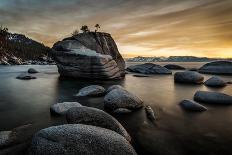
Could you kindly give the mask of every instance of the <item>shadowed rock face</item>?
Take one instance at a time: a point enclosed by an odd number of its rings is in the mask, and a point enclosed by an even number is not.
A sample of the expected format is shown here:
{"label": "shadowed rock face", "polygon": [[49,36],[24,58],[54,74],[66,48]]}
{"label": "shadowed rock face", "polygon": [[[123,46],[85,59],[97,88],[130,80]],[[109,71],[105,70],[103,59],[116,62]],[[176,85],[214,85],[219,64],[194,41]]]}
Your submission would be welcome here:
{"label": "shadowed rock face", "polygon": [[216,62],[211,62],[206,64],[202,66],[199,70],[200,73],[213,74],[219,74],[232,75],[232,61],[214,61]]}
{"label": "shadowed rock face", "polygon": [[54,44],[53,49],[53,55],[58,67],[58,70],[61,76],[64,76],[78,78],[103,79],[115,79],[124,77],[125,73],[125,62],[122,57],[118,50],[117,46],[110,34],[104,33],[98,33],[90,32],[88,33],[82,33],[72,37],[65,39]]}

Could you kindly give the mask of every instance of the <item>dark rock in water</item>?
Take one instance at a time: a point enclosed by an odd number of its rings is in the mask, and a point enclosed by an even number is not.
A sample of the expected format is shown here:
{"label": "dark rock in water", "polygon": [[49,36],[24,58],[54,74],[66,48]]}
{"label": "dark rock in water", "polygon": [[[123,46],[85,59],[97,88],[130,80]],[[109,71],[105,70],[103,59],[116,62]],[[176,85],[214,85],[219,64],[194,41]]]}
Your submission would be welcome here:
{"label": "dark rock in water", "polygon": [[165,68],[173,70],[185,70],[185,68],[181,66],[174,64],[168,64],[164,66]]}
{"label": "dark rock in water", "polygon": [[27,73],[23,73],[16,77],[17,79],[26,80],[36,79],[37,78]]}
{"label": "dark rock in water", "polygon": [[131,138],[127,132],[124,128],[115,118],[103,111],[95,108],[88,107],[82,106],[84,107],[72,108],[67,112],[66,117],[68,123],[71,124],[83,124],[96,126],[112,130],[118,133],[124,137],[129,141],[131,141]]}
{"label": "dark rock in water", "polygon": [[184,109],[190,111],[198,111],[196,112],[206,111],[207,109],[207,108],[200,104],[195,102],[196,101],[188,100],[184,100],[180,102],[180,106]]}
{"label": "dark rock in water", "polygon": [[232,84],[232,81],[228,81],[227,84]]}
{"label": "dark rock in water", "polygon": [[36,133],[32,141],[30,150],[30,154],[33,155],[80,155],[84,154],[89,155],[99,155],[97,154],[104,155],[136,155],[135,151],[128,141],[122,136],[114,131],[102,128],[89,125],[75,124],[66,124],[68,125],[55,126],[40,130],[38,133]]}
{"label": "dark rock in water", "polygon": [[116,79],[121,78],[125,76],[125,64],[124,60],[118,50],[116,44],[110,34],[97,32],[98,33],[91,32],[86,33],[82,33],[72,37],[65,39],[54,44],[53,48],[53,52],[52,52],[58,68],[58,70],[61,76],[78,78],[101,79]]}
{"label": "dark rock in water", "polygon": [[91,96],[101,96],[105,94],[105,88],[101,86],[97,85],[91,85],[86,87],[85,87],[79,90],[78,94],[74,95],[78,97]]}
{"label": "dark rock in water", "polygon": [[204,80],[204,77],[200,74],[196,72],[191,71],[188,71],[184,72],[176,72],[174,76],[174,78],[175,82],[180,83],[185,83],[198,84],[202,84]]}
{"label": "dark rock in water", "polygon": [[127,68],[127,71],[139,73],[146,74],[172,74],[172,72],[166,68],[159,65],[158,65],[151,63],[145,63],[145,64],[130,66]]}
{"label": "dark rock in water", "polygon": [[54,104],[50,107],[50,111],[55,114],[63,115],[66,114],[67,111],[71,108],[77,107],[81,107],[82,105],[80,103],[76,102],[64,102],[62,103],[58,103]]}
{"label": "dark rock in water", "polygon": [[201,91],[197,91],[194,96],[194,100],[198,102],[201,102],[211,104],[227,105],[231,105],[232,103],[232,96],[222,93],[216,92]]}
{"label": "dark rock in water", "polygon": [[150,106],[146,106],[145,109],[147,116],[151,121],[155,121],[156,119],[155,114],[153,110]]}
{"label": "dark rock in water", "polygon": [[187,70],[192,71],[198,71],[198,68],[190,68]]}
{"label": "dark rock in water", "polygon": [[204,83],[206,86],[213,87],[222,87],[226,86],[226,82],[219,77],[213,76],[215,77],[212,77],[209,79]]}
{"label": "dark rock in water", "polygon": [[124,89],[114,89],[111,91],[105,96],[104,101],[104,105],[107,109],[108,108],[112,110],[115,110],[119,108],[126,108],[131,110],[135,109],[139,109],[139,108],[143,107],[143,101],[135,95],[131,93]]}
{"label": "dark rock in water", "polygon": [[28,73],[32,74],[37,73],[39,72],[33,68],[29,68],[28,71]]}
{"label": "dark rock in water", "polygon": [[113,113],[118,114],[127,114],[132,112],[133,111],[126,108],[119,108],[115,110],[114,109]]}
{"label": "dark rock in water", "polygon": [[106,93],[110,93],[109,92],[115,89],[124,89],[122,86],[118,85],[114,85],[110,86],[107,90]]}
{"label": "dark rock in water", "polygon": [[149,77],[151,76],[139,74],[136,74],[132,76],[137,77]]}
{"label": "dark rock in water", "polygon": [[206,64],[202,66],[199,70],[200,73],[213,74],[219,74],[232,75],[232,61],[214,61],[216,62],[211,62]]}

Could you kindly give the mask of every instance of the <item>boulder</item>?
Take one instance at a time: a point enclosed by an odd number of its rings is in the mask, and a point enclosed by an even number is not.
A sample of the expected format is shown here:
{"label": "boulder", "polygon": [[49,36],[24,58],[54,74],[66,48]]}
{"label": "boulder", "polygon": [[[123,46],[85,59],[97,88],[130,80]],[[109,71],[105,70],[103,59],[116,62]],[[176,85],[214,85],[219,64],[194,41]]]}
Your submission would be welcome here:
{"label": "boulder", "polygon": [[172,74],[172,72],[166,68],[159,65],[158,65],[151,63],[144,63],[146,64],[141,64],[127,67],[127,71],[138,73],[147,74]]}
{"label": "boulder", "polygon": [[33,68],[29,68],[28,71],[28,73],[33,74],[38,73],[38,71]]}
{"label": "boulder", "polygon": [[219,77],[213,76],[215,77],[212,77],[206,81],[205,82],[204,84],[207,86],[212,87],[222,87],[226,86],[226,82]]}
{"label": "boulder", "polygon": [[195,102],[196,101],[188,100],[184,100],[180,102],[180,106],[184,109],[189,111],[193,111],[200,112],[208,110],[207,109],[207,108],[200,104]]}
{"label": "boulder", "polygon": [[36,79],[37,78],[27,73],[23,73],[16,77],[17,79],[26,80]]}
{"label": "boulder", "polygon": [[110,86],[107,90],[106,93],[108,93],[113,90],[116,89],[125,89],[120,85],[114,85]]}
{"label": "boulder", "polygon": [[232,96],[222,93],[216,92],[201,91],[197,91],[194,96],[194,100],[198,102],[201,102],[211,104],[227,105],[231,105],[232,103]]}
{"label": "boulder", "polygon": [[41,131],[37,132],[32,140],[30,151],[31,155],[80,155],[84,154],[89,155],[94,155],[98,154],[103,155],[136,155],[135,151],[128,141],[121,135],[111,130],[93,126],[89,125],[77,124],[67,124],[65,125],[55,126],[40,130]]}
{"label": "boulder", "polygon": [[118,50],[117,46],[110,34],[99,32],[93,33],[95,32],[89,32],[87,33],[81,33],[77,35],[67,38],[54,44],[53,49],[53,56],[58,68],[58,70],[61,76],[78,78],[99,79],[119,79],[125,76],[125,62]]}
{"label": "boulder", "polygon": [[187,71],[185,72],[176,72],[174,76],[174,81],[178,83],[185,83],[198,84],[202,84],[204,80],[204,77],[200,74],[196,72],[191,71]]}
{"label": "boulder", "polygon": [[113,113],[118,114],[127,114],[132,112],[133,111],[126,108],[119,108],[115,110],[114,109]]}
{"label": "boulder", "polygon": [[82,106],[84,107],[72,108],[67,112],[66,117],[68,123],[71,124],[83,124],[96,126],[112,130],[118,133],[124,137],[129,141],[131,141],[131,139],[129,135],[122,125],[113,117],[105,112],[96,108],[88,107]]}
{"label": "boulder", "polygon": [[215,62],[211,62],[206,64],[202,66],[199,70],[200,73],[213,74],[219,74],[232,75],[232,61],[213,61]]}
{"label": "boulder", "polygon": [[66,112],[71,108],[76,107],[81,107],[82,105],[80,103],[76,102],[64,102],[62,103],[58,103],[54,104],[50,107],[50,111],[55,114],[63,115],[67,113]]}
{"label": "boulder", "polygon": [[185,68],[181,66],[174,64],[168,64],[164,66],[165,68],[173,70],[185,70]]}
{"label": "boulder", "polygon": [[86,87],[85,87],[79,90],[78,94],[74,95],[78,97],[91,96],[101,96],[105,94],[105,88],[101,86],[97,85],[91,85]]}
{"label": "boulder", "polygon": [[131,93],[124,89],[114,89],[111,91],[105,96],[104,101],[104,105],[107,109],[108,108],[112,110],[115,110],[119,108],[126,108],[131,110],[135,109],[139,109],[139,108],[143,107],[143,101],[135,95]]}

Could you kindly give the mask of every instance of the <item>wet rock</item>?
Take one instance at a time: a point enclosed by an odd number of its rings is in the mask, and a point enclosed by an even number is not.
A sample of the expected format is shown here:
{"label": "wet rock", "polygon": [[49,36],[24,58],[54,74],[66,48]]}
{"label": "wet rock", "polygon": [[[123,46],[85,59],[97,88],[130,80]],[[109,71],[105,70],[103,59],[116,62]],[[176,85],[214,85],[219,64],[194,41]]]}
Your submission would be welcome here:
{"label": "wet rock", "polygon": [[111,91],[105,96],[104,101],[104,105],[107,109],[108,108],[112,110],[115,110],[119,108],[126,108],[131,110],[135,109],[139,109],[139,108],[143,107],[143,101],[135,95],[131,93],[124,89],[114,89]]}
{"label": "wet rock", "polygon": [[98,127],[88,125],[76,124],[66,124],[68,125],[54,126],[49,128],[43,129],[36,133],[32,141],[31,145],[30,154],[33,155],[72,155],[83,154],[94,155],[98,154],[105,155],[136,155],[135,151],[128,141],[122,136],[114,131]]}
{"label": "wet rock", "polygon": [[133,111],[126,108],[119,108],[115,110],[114,109],[113,113],[120,114],[127,114],[132,112]]}
{"label": "wet rock", "polygon": [[202,84],[204,80],[204,77],[200,74],[196,72],[191,71],[188,71],[184,72],[176,72],[174,76],[174,78],[175,82],[180,83],[185,83],[198,84]]}
{"label": "wet rock", "polygon": [[165,68],[173,70],[185,70],[185,68],[181,66],[174,64],[168,64],[164,66]]}
{"label": "wet rock", "polygon": [[125,89],[120,85],[114,85],[110,86],[107,90],[106,93],[108,93],[113,90],[116,89]]}
{"label": "wet rock", "polygon": [[232,75],[232,61],[213,61],[215,62],[211,62],[206,64],[202,66],[199,70],[200,73],[213,74],[219,74]]}
{"label": "wet rock", "polygon": [[222,87],[226,86],[226,82],[219,77],[213,76],[215,77],[212,77],[209,79],[204,83],[206,86],[213,87]]}
{"label": "wet rock", "polygon": [[82,105],[80,103],[76,102],[64,102],[62,103],[58,103],[54,104],[50,107],[50,111],[55,114],[63,115],[67,113],[66,112],[71,108],[76,107],[81,107]]}
{"label": "wet rock", "polygon": [[155,118],[155,114],[152,108],[150,107],[152,106],[146,106],[145,109],[148,119],[152,120],[150,121],[155,121],[156,117]]}
{"label": "wet rock", "polygon": [[97,85],[93,85],[85,87],[81,89],[80,89],[77,95],[74,95],[78,97],[91,96],[101,96],[105,94],[105,88],[101,86]]}
{"label": "wet rock", "polygon": [[124,137],[129,141],[131,141],[131,138],[127,132],[124,128],[115,118],[103,111],[95,108],[88,107],[82,106],[84,107],[72,108],[67,112],[66,117],[68,123],[71,124],[83,124],[96,126],[112,130],[118,133]]}
{"label": "wet rock", "polygon": [[147,63],[138,65],[130,66],[127,68],[127,71],[138,73],[145,74],[172,74],[172,72],[166,68],[159,65],[158,65],[151,63]]}
{"label": "wet rock", "polygon": [[26,80],[36,79],[37,78],[27,73],[23,73],[16,77],[17,79]]}
{"label": "wet rock", "polygon": [[194,96],[194,100],[198,102],[201,102],[211,104],[227,105],[231,105],[232,103],[232,96],[222,93],[216,92],[201,91],[197,91]]}
{"label": "wet rock", "polygon": [[207,109],[207,108],[200,104],[195,102],[196,101],[188,100],[184,100],[180,102],[180,106],[184,109],[189,111],[193,111],[200,112],[208,110]]}
{"label": "wet rock", "polygon": [[190,68],[187,70],[192,71],[198,71],[198,68]]}
{"label": "wet rock", "polygon": [[38,73],[38,71],[33,68],[29,68],[28,71],[28,73],[33,74]]}

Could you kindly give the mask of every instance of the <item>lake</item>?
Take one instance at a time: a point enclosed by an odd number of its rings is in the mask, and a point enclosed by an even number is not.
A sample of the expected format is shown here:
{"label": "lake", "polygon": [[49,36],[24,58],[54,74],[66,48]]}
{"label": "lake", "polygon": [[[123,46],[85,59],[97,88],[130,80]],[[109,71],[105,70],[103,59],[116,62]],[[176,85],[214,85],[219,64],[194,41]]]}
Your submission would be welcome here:
{"label": "lake", "polygon": [[[156,75],[149,77],[134,77],[133,74],[127,74],[124,80],[118,81],[83,80],[65,79],[60,79],[56,66],[4,66],[0,66],[0,130],[10,130],[15,127],[26,124],[32,123],[36,131],[37,130],[53,125],[66,124],[65,117],[51,116],[50,111],[50,106],[55,103],[67,101],[77,101],[84,105],[101,109],[104,109],[103,97],[96,97],[78,98],[73,96],[83,87],[93,84],[98,84],[107,88],[112,85],[119,84],[138,96],[144,101],[145,105],[149,105],[153,108],[158,119],[155,125],[147,119],[144,109],[139,110],[127,115],[113,115],[127,130],[133,138],[133,144],[138,154],[145,155],[153,154],[157,155],[162,154],[166,155],[173,154],[179,155],[192,154],[203,154],[207,155],[222,154],[232,154],[232,149],[229,148],[232,141],[232,106],[215,106],[204,104],[209,110],[201,113],[195,113],[187,112],[180,108],[179,102],[184,99],[192,99],[194,94],[197,90],[218,91],[232,95],[232,84],[224,88],[215,89],[209,88],[203,85],[191,85],[175,84],[173,75]],[[19,74],[26,71],[31,67],[36,69],[41,72],[35,75],[38,79],[26,81],[15,79]],[[187,62],[189,63],[176,63],[188,68],[200,67],[203,63]],[[232,76],[220,76],[227,81],[232,80]],[[204,75],[206,80],[212,75]],[[126,66],[137,64],[130,62]],[[158,63],[163,65],[169,63]]]}

